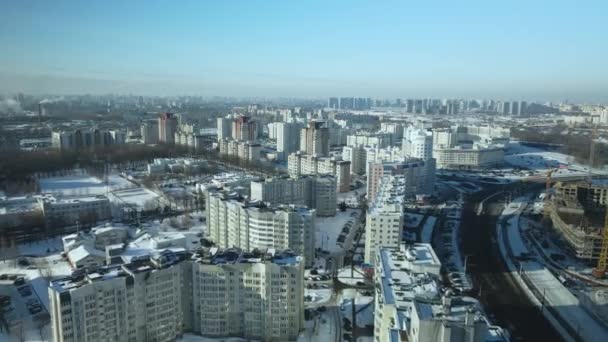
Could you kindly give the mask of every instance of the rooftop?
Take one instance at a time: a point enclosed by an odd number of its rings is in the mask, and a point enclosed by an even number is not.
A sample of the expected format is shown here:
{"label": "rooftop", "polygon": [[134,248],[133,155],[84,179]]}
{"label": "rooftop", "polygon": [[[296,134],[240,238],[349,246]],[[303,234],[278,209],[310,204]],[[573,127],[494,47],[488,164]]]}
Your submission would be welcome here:
{"label": "rooftop", "polygon": [[252,263],[274,263],[280,265],[296,265],[302,261],[302,257],[290,250],[278,251],[271,248],[264,252],[258,251],[246,252],[237,248],[233,248],[221,250],[216,247],[200,249],[193,258],[194,259],[201,263],[214,265]]}

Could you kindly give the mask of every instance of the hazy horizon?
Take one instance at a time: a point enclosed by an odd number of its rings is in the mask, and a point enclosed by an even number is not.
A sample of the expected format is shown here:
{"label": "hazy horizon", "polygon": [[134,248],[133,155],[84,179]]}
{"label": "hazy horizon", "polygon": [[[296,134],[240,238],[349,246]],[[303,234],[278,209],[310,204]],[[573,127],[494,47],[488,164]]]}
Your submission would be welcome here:
{"label": "hazy horizon", "polygon": [[4,50],[0,57],[0,92],[46,94],[85,94],[192,95],[210,96],[320,98],[331,96],[351,96],[393,98],[417,97],[522,99],[543,101],[608,102],[608,69],[605,61],[608,49],[604,41],[608,34],[603,16],[608,6],[600,1],[571,2],[559,1],[529,3],[517,1],[500,4],[476,0],[463,3],[439,2],[424,4],[349,1],[296,3],[272,1],[260,3],[243,1],[211,3],[193,1],[179,2],[115,1],[93,2],[69,1],[22,1],[0,5],[0,43]]}

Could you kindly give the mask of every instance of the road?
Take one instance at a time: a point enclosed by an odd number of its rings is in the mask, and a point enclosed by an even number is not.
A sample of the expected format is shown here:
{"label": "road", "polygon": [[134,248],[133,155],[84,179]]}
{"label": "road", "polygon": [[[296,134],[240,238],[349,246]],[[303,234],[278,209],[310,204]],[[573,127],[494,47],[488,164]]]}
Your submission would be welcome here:
{"label": "road", "polygon": [[494,314],[499,325],[507,328],[511,332],[513,341],[564,341],[537,309],[529,301],[525,294],[514,281],[501,259],[495,237],[495,230],[497,218],[504,207],[504,196],[508,195],[507,192],[492,197],[487,200],[479,216],[477,211],[479,201],[496,192],[502,191],[504,189],[495,189],[495,191],[486,191],[469,197],[464,209],[462,221],[463,247],[465,255],[469,255],[468,271],[475,283],[474,294],[478,295],[480,300],[490,313]]}

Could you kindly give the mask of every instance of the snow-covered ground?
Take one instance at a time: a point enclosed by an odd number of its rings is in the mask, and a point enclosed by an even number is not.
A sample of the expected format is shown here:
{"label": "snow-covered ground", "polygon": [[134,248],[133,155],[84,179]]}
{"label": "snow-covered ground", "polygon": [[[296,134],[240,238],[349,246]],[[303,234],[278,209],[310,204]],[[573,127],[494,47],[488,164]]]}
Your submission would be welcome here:
{"label": "snow-covered ground", "polygon": [[374,297],[372,296],[365,296],[354,289],[345,289],[339,297],[338,302],[340,305],[341,316],[347,318],[352,324],[352,299],[355,298],[355,307],[357,323],[357,326],[363,328],[367,326],[374,326],[374,303],[373,305]]}
{"label": "snow-covered ground", "polygon": [[357,286],[357,283],[365,282],[364,272],[359,266],[355,266],[353,271],[350,266],[339,269],[338,276],[339,281],[345,284],[353,286]]}
{"label": "snow-covered ground", "polygon": [[[544,150],[521,144],[516,141],[510,143],[507,153],[505,156],[505,162],[514,166],[536,170],[547,170],[556,168],[562,165],[567,166],[567,169],[559,169],[560,173],[567,175],[583,174],[589,170],[589,166],[581,163],[577,163],[574,157],[562,153]],[[591,172],[599,174],[608,174],[608,169],[604,169],[594,168]]]}
{"label": "snow-covered ground", "polygon": [[[338,242],[338,237],[342,234],[342,230],[348,222],[352,222],[349,232],[346,236],[344,245],[348,245],[349,241],[348,238],[352,239],[352,237],[357,227],[357,222],[359,221],[360,209],[348,209],[342,213],[339,209],[334,217],[318,217],[315,222],[316,230],[316,241],[317,247],[332,253],[338,252],[344,249]],[[352,213],[357,213],[357,216],[356,216]]]}
{"label": "snow-covered ground", "polygon": [[[17,274],[24,277],[26,281],[24,286],[28,286],[33,290],[31,295],[23,297],[17,292],[17,288],[9,281],[0,281],[0,293],[11,296],[13,310],[6,316],[10,324],[21,320],[23,325],[22,340],[20,330],[10,336],[5,332],[0,332],[0,341],[51,341],[50,326],[45,318],[49,308],[48,287],[49,280],[70,275],[72,271],[66,260],[62,258],[59,252],[60,246],[57,238],[30,244],[19,245],[16,249],[11,252],[11,258],[0,262],[0,274]],[[39,303],[47,310],[32,316],[26,306],[26,301]],[[29,266],[21,265],[17,262],[20,258],[29,261]]]}
{"label": "snow-covered ground", "polygon": [[[328,302],[331,298],[332,293],[332,289],[305,289],[305,304],[306,303],[322,304]],[[306,300],[308,296],[310,300]]]}
{"label": "snow-covered ground", "polygon": [[134,184],[118,175],[108,175],[108,184],[107,184],[98,178],[84,174],[77,174],[79,175],[74,175],[58,177],[44,178],[39,180],[40,189],[41,193],[50,193],[56,195],[70,196],[89,195],[101,195],[114,190],[130,188],[135,186]]}

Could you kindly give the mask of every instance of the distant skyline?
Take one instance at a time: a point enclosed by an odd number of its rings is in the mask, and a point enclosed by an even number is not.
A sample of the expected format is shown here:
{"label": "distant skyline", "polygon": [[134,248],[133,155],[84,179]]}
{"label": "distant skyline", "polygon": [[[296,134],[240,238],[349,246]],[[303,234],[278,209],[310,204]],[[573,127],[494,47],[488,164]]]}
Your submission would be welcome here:
{"label": "distant skyline", "polygon": [[238,96],[321,98],[332,96],[351,96],[393,98],[422,97],[522,99],[543,101],[608,102],[608,26],[605,18],[608,8],[606,1],[435,1],[423,2],[391,1],[133,1],[21,0],[3,2],[0,7],[0,93],[107,94]]}

